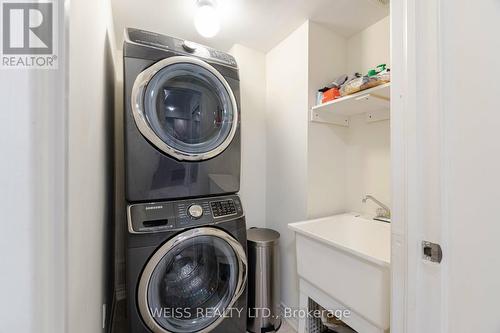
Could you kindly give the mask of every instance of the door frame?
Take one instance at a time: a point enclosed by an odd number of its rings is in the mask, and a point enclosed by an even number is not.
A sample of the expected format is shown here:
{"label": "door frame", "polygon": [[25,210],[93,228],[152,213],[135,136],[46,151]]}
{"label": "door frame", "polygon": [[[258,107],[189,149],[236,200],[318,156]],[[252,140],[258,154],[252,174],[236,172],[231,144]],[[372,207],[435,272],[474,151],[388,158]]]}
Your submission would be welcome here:
{"label": "door frame", "polygon": [[[392,209],[393,213],[391,249],[391,331],[399,333],[434,332],[447,332],[446,261],[446,187],[442,186],[446,178],[447,171],[444,116],[441,100],[442,84],[441,61],[441,2],[433,0],[401,0],[391,2],[391,65],[392,69],[391,100]],[[422,239],[439,243],[445,252],[442,264],[433,264],[422,259],[421,248]]]}

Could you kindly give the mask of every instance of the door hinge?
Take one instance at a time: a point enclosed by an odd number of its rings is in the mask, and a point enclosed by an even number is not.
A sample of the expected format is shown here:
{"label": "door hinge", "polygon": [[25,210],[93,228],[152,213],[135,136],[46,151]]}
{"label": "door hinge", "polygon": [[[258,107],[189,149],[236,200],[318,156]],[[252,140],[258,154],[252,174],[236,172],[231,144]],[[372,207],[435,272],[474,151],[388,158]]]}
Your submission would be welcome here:
{"label": "door hinge", "polygon": [[441,263],[442,259],[442,250],[440,245],[438,244],[427,241],[422,241],[422,253],[423,259],[429,261],[437,263]]}

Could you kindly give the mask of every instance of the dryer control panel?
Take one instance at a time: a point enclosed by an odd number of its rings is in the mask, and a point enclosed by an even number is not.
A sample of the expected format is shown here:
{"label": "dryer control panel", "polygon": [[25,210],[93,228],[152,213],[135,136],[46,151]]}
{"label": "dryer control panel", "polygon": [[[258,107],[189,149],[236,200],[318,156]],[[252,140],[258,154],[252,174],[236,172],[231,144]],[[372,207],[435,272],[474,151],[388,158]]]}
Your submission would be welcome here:
{"label": "dryer control panel", "polygon": [[128,206],[127,215],[129,232],[134,233],[146,233],[185,229],[195,226],[216,224],[222,222],[242,217],[244,214],[240,199],[236,194],[228,196],[198,199],[190,199],[184,200],[149,203],[133,204]]}
{"label": "dryer control panel", "polygon": [[126,31],[126,37],[130,42],[163,50],[171,51],[176,53],[196,56],[233,67],[238,67],[234,57],[227,53],[216,50],[207,46],[160,34],[139,29],[128,28]]}

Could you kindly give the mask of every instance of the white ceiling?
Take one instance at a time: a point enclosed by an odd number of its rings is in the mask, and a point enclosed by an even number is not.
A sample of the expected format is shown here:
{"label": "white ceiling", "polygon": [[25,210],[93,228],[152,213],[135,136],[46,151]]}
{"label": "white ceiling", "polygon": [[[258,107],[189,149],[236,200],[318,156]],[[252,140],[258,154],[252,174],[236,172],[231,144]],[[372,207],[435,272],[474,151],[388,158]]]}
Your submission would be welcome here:
{"label": "white ceiling", "polygon": [[377,0],[216,0],[221,16],[221,30],[216,37],[209,39],[203,38],[196,32],[193,22],[193,15],[195,7],[195,0],[112,0],[115,29],[117,36],[117,48],[121,48],[124,28],[131,27],[148,30],[189,40],[210,46],[222,50],[227,50],[237,43],[265,52],[269,50],[299,26],[307,19],[322,23],[342,35],[347,37],[378,21],[389,14],[388,8],[376,4]]}

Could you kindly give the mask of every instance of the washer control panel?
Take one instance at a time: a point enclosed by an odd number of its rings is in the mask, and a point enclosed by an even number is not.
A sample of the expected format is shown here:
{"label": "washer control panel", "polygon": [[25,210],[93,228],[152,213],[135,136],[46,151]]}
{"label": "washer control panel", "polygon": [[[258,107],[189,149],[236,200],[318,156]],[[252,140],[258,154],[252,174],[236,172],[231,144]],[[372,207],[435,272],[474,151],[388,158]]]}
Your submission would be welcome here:
{"label": "washer control panel", "polygon": [[214,224],[228,220],[235,219],[243,216],[243,211],[240,199],[237,195],[232,195],[228,196],[200,199],[189,199],[185,200],[135,204],[129,205],[127,215],[129,228],[129,232],[134,233],[146,233],[166,231],[182,229],[200,225],[207,225]]}
{"label": "washer control panel", "polygon": [[188,213],[191,217],[196,219],[200,218],[203,214],[203,207],[197,204],[192,204],[188,209]]}
{"label": "washer control panel", "polygon": [[213,218],[211,215],[208,202],[199,200],[189,200],[184,201],[180,201],[172,203],[174,207],[177,214],[176,218],[177,220],[177,226],[180,228],[185,228],[191,225],[211,223]]}
{"label": "washer control panel", "polygon": [[237,211],[236,206],[233,200],[229,199],[228,200],[218,201],[214,201],[210,203],[212,212],[214,218],[218,218],[237,214]]}

